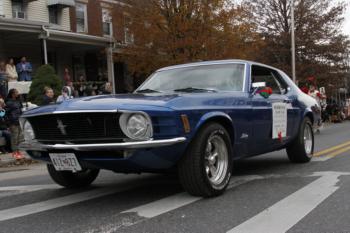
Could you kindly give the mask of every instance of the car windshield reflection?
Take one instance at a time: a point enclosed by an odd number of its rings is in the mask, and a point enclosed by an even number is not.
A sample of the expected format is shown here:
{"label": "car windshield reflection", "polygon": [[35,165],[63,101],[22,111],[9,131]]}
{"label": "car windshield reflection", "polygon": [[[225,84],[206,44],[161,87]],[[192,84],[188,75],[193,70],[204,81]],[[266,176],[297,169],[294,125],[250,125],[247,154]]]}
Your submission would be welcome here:
{"label": "car windshield reflection", "polygon": [[206,92],[229,91],[242,91],[243,89],[245,64],[232,63],[234,64],[216,64],[176,68],[158,71],[153,74],[136,92],[137,93],[166,92]]}

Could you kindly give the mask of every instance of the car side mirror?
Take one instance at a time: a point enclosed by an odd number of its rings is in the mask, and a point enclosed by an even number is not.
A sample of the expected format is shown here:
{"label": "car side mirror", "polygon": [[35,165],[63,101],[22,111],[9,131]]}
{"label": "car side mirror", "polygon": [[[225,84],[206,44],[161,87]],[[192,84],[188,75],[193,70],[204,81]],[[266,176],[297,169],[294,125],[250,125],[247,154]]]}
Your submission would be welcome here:
{"label": "car side mirror", "polygon": [[265,88],[266,86],[266,82],[254,82],[256,83],[252,83],[251,96],[254,96],[259,89],[261,88]]}

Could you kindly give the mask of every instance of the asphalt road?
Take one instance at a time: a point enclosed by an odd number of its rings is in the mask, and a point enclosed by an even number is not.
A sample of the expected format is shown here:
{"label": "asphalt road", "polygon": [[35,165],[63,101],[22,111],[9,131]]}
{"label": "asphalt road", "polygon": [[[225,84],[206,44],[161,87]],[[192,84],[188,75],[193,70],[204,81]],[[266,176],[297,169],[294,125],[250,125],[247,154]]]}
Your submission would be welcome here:
{"label": "asphalt road", "polygon": [[[38,165],[27,167],[17,167],[17,171],[0,169],[0,233],[83,232],[89,233],[100,232],[186,232],[275,233],[287,232],[292,233],[300,232],[311,233],[345,233],[350,231],[350,121],[329,126],[316,137],[316,151],[324,151],[307,164],[290,164],[284,150],[245,160],[235,164],[235,170],[228,190],[220,197],[208,199],[193,197],[185,193],[175,178],[161,175],[125,175],[103,172],[91,188],[79,190],[66,190],[54,184],[49,178],[43,165]],[[330,147],[334,150],[325,150]]]}

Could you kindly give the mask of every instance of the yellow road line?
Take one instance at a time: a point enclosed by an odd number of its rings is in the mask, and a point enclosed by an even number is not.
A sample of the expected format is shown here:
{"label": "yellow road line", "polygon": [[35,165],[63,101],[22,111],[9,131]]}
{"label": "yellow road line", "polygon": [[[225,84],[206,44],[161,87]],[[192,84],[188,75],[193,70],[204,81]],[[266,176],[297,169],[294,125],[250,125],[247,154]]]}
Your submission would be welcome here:
{"label": "yellow road line", "polygon": [[343,143],[336,146],[331,147],[327,149],[319,151],[319,152],[314,153],[313,157],[314,156],[315,157],[319,157],[319,156],[327,154],[327,153],[335,151],[344,147],[350,145],[350,141]]}
{"label": "yellow road line", "polygon": [[327,157],[332,158],[338,155],[350,150],[350,146],[343,148],[332,153],[327,155]]}

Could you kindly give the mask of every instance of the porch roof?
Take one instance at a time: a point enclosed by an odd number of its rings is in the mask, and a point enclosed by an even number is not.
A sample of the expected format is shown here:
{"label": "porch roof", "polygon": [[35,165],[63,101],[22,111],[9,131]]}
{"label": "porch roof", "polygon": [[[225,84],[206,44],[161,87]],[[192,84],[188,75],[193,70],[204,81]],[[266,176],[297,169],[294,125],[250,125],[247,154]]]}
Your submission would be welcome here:
{"label": "porch roof", "polygon": [[114,42],[114,38],[101,37],[71,32],[67,31],[57,30],[57,26],[49,24],[49,23],[30,21],[14,19],[6,19],[0,17],[0,31],[23,32],[34,33],[38,35],[38,39],[45,39],[55,41],[65,42],[70,43],[90,45],[101,47],[108,47]]}
{"label": "porch roof", "polygon": [[71,43],[82,44],[93,45],[97,46],[106,47],[110,45],[110,44],[114,42],[114,38],[108,38],[89,35],[58,30],[51,29],[47,29],[47,33],[46,34],[42,33],[42,36],[46,36],[48,35],[47,39],[50,40],[65,42]]}
{"label": "porch roof", "polygon": [[47,5],[50,6],[54,6],[56,5],[66,7],[75,6],[75,1],[73,0],[48,0]]}

